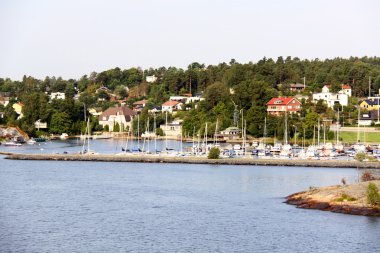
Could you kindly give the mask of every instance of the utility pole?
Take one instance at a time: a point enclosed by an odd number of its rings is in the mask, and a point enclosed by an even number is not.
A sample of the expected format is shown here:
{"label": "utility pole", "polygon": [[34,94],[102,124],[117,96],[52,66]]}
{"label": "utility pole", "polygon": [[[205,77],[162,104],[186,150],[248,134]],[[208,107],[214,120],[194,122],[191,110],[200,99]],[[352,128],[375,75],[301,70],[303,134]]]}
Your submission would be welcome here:
{"label": "utility pole", "polygon": [[371,77],[369,77],[369,97],[371,97]]}

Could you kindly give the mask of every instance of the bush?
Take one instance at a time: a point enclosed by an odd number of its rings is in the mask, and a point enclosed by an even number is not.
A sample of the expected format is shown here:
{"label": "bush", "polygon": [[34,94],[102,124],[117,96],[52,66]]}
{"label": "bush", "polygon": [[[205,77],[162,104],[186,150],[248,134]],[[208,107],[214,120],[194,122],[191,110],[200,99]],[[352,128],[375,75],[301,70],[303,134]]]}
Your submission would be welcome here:
{"label": "bush", "polygon": [[341,197],[334,200],[338,202],[351,201],[356,201],[357,199],[353,197],[348,195],[349,194],[343,193],[342,193]]}
{"label": "bush", "polygon": [[363,162],[366,157],[365,153],[358,153],[357,155],[356,153],[355,159],[359,161],[359,162]]}
{"label": "bush", "polygon": [[208,156],[209,159],[219,159],[220,154],[220,150],[218,148],[214,147],[210,149]]}
{"label": "bush", "polygon": [[365,171],[361,176],[361,181],[364,182],[371,181],[376,179],[370,171]]}
{"label": "bush", "polygon": [[377,187],[374,183],[370,183],[368,184],[367,193],[367,202],[371,205],[380,205],[380,195],[378,191],[379,191]]}

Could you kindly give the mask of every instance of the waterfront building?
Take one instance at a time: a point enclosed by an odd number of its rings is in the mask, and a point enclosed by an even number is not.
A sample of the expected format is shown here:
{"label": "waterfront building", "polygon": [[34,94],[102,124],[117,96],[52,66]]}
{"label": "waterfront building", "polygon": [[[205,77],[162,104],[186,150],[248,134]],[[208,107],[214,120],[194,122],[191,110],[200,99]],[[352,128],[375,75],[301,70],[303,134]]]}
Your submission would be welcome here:
{"label": "waterfront building", "polygon": [[182,121],[178,120],[177,120],[170,123],[160,125],[161,130],[162,129],[165,136],[175,138],[180,138],[182,133]]}
{"label": "waterfront building", "polygon": [[267,111],[269,114],[278,116],[286,112],[293,113],[298,113],[301,109],[301,104],[296,98],[290,97],[278,97],[276,98],[272,98],[267,104]]}
{"label": "waterfront building", "polygon": [[237,127],[229,127],[224,130],[220,131],[220,135],[219,133],[218,136],[223,138],[225,140],[230,140],[239,139],[241,134],[241,130]]}
{"label": "waterfront building", "polygon": [[115,106],[117,107],[113,107],[109,108],[102,113],[99,117],[99,125],[102,125],[104,129],[104,127],[108,126],[109,130],[109,131],[113,131],[115,125],[119,123],[120,131],[122,131],[127,128],[132,130],[132,121],[136,114],[136,112],[125,106]]}

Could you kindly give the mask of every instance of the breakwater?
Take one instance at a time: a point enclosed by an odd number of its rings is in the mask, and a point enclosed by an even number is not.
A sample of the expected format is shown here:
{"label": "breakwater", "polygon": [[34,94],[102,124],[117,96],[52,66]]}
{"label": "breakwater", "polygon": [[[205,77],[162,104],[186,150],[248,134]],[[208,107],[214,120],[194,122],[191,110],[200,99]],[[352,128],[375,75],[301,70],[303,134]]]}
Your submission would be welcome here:
{"label": "breakwater", "polygon": [[271,166],[288,166],[311,167],[322,167],[347,168],[380,169],[380,162],[367,162],[361,163],[355,160],[309,160],[287,159],[265,159],[243,158],[232,158],[210,159],[199,157],[176,157],[160,155],[127,155],[123,154],[119,155],[107,154],[82,155],[78,154],[30,154],[8,153],[0,153],[1,155],[5,155],[5,159],[22,160],[44,160],[67,161],[82,161],[105,162],[129,162],[152,163],[173,163],[196,164],[209,164],[232,165],[248,165]]}

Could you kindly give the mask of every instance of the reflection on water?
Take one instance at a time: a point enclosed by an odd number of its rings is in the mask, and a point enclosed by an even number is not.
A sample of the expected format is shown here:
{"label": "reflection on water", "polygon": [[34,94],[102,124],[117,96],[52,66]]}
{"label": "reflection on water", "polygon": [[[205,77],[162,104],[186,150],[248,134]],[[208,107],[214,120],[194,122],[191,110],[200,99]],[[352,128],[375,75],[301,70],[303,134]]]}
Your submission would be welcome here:
{"label": "reflection on water", "polygon": [[[283,203],[285,196],[315,186],[338,184],[344,176],[349,183],[357,179],[356,169],[280,167],[168,164],[110,163],[33,161],[13,161],[0,159],[0,252],[380,252],[379,236],[380,218],[354,216],[311,210],[299,209]],[[41,152],[79,151],[81,147],[75,141],[48,143]],[[111,153],[117,141],[94,141],[96,149]],[[22,147],[23,152],[34,152],[35,147]]]}

